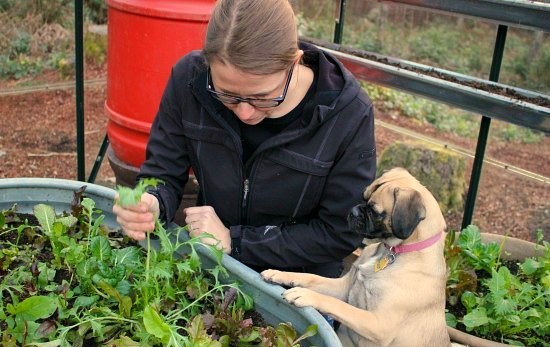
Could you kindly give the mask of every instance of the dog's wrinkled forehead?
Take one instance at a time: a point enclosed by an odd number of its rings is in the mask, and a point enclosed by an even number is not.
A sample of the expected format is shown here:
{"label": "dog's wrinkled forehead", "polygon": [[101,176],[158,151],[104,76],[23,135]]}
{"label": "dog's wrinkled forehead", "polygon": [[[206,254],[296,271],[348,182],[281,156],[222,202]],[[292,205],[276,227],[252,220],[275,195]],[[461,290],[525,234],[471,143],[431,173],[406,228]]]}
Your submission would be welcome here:
{"label": "dog's wrinkled forehead", "polygon": [[391,212],[395,203],[395,198],[394,191],[397,186],[391,182],[385,182],[375,186],[371,186],[371,189],[367,189],[364,194],[364,200],[368,206],[378,213],[387,212]]}
{"label": "dog's wrinkled forehead", "polygon": [[397,187],[401,187],[410,183],[410,180],[415,180],[414,178],[406,169],[396,168],[386,172],[378,178],[370,185],[366,188],[363,194],[364,201],[369,201],[373,195],[378,195],[385,191],[391,190],[391,188]]}
{"label": "dog's wrinkled forehead", "polygon": [[384,211],[388,212],[392,211],[396,201],[395,200],[396,196],[394,193],[398,190],[404,188],[413,188],[418,182],[407,170],[400,168],[395,168],[385,172],[370,185],[365,190],[363,194],[364,201],[376,211],[380,212]]}
{"label": "dog's wrinkled forehead", "polygon": [[363,197],[365,201],[369,201],[369,200],[374,193],[383,185],[381,184],[376,184],[374,183],[365,188],[365,189],[363,193]]}

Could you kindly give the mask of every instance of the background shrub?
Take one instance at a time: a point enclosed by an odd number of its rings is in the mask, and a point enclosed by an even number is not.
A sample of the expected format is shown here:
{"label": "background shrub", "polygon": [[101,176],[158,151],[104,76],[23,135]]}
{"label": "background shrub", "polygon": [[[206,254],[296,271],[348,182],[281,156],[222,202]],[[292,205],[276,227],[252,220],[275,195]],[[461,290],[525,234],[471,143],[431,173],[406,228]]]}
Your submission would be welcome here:
{"label": "background shrub", "polygon": [[377,170],[377,176],[381,175],[383,171],[396,167],[404,167],[423,184],[434,195],[444,213],[457,210],[463,207],[464,196],[466,187],[466,163],[464,157],[455,154],[445,149],[428,145],[420,142],[397,142],[388,146],[382,153],[379,160]]}
{"label": "background shrub", "polygon": [[[0,78],[17,80],[32,77],[46,70],[57,70],[62,78],[70,78],[74,76],[74,0],[37,0],[31,1],[9,0],[0,0]],[[84,40],[85,56],[88,63],[97,64],[104,64],[106,55],[106,37],[86,32]],[[86,29],[90,23],[106,23],[107,15],[107,8],[104,0],[85,0],[84,5]]]}
{"label": "background shrub", "polygon": [[93,23],[98,24],[107,24],[107,9],[106,0],[84,0],[84,12],[88,20]]}

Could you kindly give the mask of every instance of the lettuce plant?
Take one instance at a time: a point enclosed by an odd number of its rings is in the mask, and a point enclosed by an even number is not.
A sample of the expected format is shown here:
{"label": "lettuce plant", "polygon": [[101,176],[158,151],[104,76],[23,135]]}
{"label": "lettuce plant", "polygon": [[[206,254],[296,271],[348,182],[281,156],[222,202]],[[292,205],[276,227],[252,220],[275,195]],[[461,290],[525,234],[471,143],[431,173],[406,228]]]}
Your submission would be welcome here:
{"label": "lettuce plant", "polygon": [[449,271],[447,286],[447,307],[451,312],[453,307],[461,305],[465,312],[460,318],[448,311],[447,320],[449,326],[462,327],[467,331],[488,339],[519,346],[548,346],[547,338],[550,334],[550,314],[548,310],[550,306],[550,244],[542,239],[542,232],[538,234],[537,248],[543,248],[543,255],[514,262],[501,261],[502,244],[492,243],[482,244],[479,229],[472,225],[462,231],[458,239],[454,242],[454,233],[450,234],[446,247],[446,255]]}
{"label": "lettuce plant", "polygon": [[[102,224],[104,217],[96,207],[94,201],[84,196],[81,190],[76,192],[70,213],[58,213],[50,206],[44,204],[36,205],[30,218],[19,218],[15,208],[0,213],[0,346],[77,346],[90,345],[129,346],[213,346],[270,346],[285,347],[298,346],[301,340],[315,334],[316,326],[310,327],[303,336],[298,337],[291,325],[282,323],[276,327],[266,326],[250,317],[254,304],[250,297],[240,289],[237,283],[222,283],[219,279],[227,273],[221,265],[222,252],[212,247],[219,264],[212,269],[203,269],[196,247],[200,239],[183,237],[184,227],[167,231],[159,221],[154,232],[158,239],[159,247],[151,247],[150,238],[146,250]],[[119,191],[120,201],[135,202],[152,182],[145,182],[135,190]],[[176,251],[184,246],[186,251],[183,257],[176,255]]]}

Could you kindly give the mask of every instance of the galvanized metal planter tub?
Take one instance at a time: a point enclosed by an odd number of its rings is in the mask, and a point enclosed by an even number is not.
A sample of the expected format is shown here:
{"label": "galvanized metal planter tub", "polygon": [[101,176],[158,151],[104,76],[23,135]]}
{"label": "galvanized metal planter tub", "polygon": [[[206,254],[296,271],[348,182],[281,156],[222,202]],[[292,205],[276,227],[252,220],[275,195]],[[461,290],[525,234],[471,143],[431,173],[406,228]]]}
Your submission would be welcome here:
{"label": "galvanized metal planter tub", "polygon": [[[256,305],[255,309],[262,315],[268,324],[275,325],[281,322],[290,322],[301,335],[309,325],[314,324],[318,325],[318,334],[308,340],[310,344],[320,347],[342,347],[341,343],[332,328],[322,316],[315,310],[309,307],[305,308],[297,308],[285,302],[282,298],[283,287],[266,283],[261,278],[259,274],[229,256],[223,256],[222,264],[228,271],[230,275],[225,281],[239,281],[244,291],[252,296]],[[44,203],[53,206],[57,213],[69,210],[74,191],[86,185],[86,196],[94,200],[97,208],[103,211],[106,225],[113,228],[117,228],[116,217],[111,213],[115,191],[106,187],[84,182],[60,179],[40,178],[11,178],[9,179],[0,179],[0,210],[9,209],[16,203],[20,212],[31,212],[34,205]],[[198,247],[197,251],[200,255],[204,267],[207,268],[215,265],[215,259],[207,247]]]}

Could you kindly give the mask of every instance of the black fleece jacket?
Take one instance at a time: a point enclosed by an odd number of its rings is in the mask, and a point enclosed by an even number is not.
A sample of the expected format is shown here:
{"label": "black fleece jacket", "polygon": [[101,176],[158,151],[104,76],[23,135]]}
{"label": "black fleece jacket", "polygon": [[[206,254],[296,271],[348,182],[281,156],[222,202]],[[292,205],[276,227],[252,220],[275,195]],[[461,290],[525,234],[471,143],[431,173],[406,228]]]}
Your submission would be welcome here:
{"label": "black fleece jacket", "polygon": [[361,201],[364,188],[374,180],[376,165],[373,107],[371,101],[351,74],[337,59],[309,44],[301,43],[300,47],[304,52],[304,63],[312,68],[318,80],[315,94],[304,108],[304,115],[280,133],[261,144],[244,165],[237,117],[230,118],[221,116],[226,109],[206,91],[206,66],[200,51],[194,51],[185,56],[174,66],[162,98],[158,113],[152,125],[145,161],[137,178],[156,177],[166,182],[153,193],[160,199],[161,215],[168,222],[174,218],[191,167],[199,183],[200,189],[198,205],[211,205],[223,223],[230,229],[232,240],[232,255],[256,270],[267,268],[310,272],[333,277],[339,276],[341,260],[361,243],[361,236],[350,232],[347,226],[347,215],[352,207]]}

